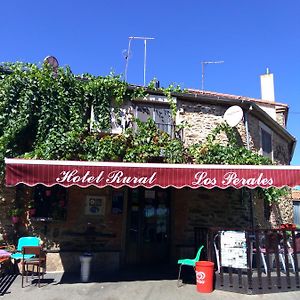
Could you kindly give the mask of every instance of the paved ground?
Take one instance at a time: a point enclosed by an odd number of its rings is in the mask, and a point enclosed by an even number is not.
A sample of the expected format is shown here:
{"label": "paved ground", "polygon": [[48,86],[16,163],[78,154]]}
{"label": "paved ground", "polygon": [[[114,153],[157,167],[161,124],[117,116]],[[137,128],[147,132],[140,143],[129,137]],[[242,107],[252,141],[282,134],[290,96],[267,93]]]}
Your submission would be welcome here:
{"label": "paved ground", "polygon": [[169,280],[149,280],[137,281],[99,282],[81,283],[71,278],[67,279],[62,273],[47,273],[39,289],[35,284],[35,279],[32,283],[30,279],[25,288],[21,288],[21,277],[12,278],[12,282],[2,296],[0,295],[0,300],[7,300],[11,299],[20,300],[58,300],[62,299],[77,300],[77,299],[84,300],[98,299],[105,300],[178,300],[197,300],[201,299],[222,300],[232,299],[235,300],[261,299],[266,300],[292,300],[300,298],[300,292],[290,292],[277,294],[259,295],[244,295],[230,292],[214,291],[209,294],[204,294],[197,292],[195,284],[187,284],[179,288],[176,286],[177,281],[173,279]]}

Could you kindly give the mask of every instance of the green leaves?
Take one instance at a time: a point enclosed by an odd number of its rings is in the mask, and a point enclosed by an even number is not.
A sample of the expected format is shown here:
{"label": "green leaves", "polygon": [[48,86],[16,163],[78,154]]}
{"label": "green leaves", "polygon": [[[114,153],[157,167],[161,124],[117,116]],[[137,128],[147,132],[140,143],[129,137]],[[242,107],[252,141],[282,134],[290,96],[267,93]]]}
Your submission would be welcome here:
{"label": "green leaves", "polygon": [[126,153],[124,157],[124,161],[143,162],[158,161],[167,162],[171,162],[176,163],[180,162],[183,155],[183,150],[179,156],[174,156],[173,150],[175,149],[176,145],[182,145],[176,147],[183,149],[183,145],[182,141],[173,139],[166,133],[158,129],[154,121],[150,117],[146,122],[142,122],[136,118],[135,120],[137,127],[136,133],[130,129],[124,134],[127,135],[127,142],[128,148],[126,149]]}
{"label": "green leaves", "polygon": [[[128,129],[121,135],[113,136],[109,135],[103,136],[103,131],[109,132],[111,125],[111,107],[116,107],[115,113],[123,101],[144,97],[149,89],[153,89],[162,93],[167,97],[174,119],[177,112],[176,102],[172,99],[174,94],[183,92],[179,86],[171,85],[166,88],[156,88],[154,80],[147,88],[131,88],[117,76],[112,73],[105,77],[86,74],[79,77],[73,74],[69,68],[58,68],[57,72],[53,74],[53,70],[49,65],[37,66],[32,64],[17,63],[0,66],[0,179],[4,174],[4,157],[20,157],[40,159],[83,160],[120,160],[134,162],[144,162],[157,161],[171,163],[184,163],[192,161],[201,164],[271,164],[271,161],[245,148],[243,144],[238,144],[238,140],[233,129],[225,124],[218,125],[208,136],[204,143],[185,148],[181,140],[172,138],[166,133],[158,129],[152,119],[144,123],[136,119],[136,130]],[[91,111],[92,107],[97,120],[96,127],[102,135],[89,132]],[[268,199],[275,199],[279,193],[270,190],[265,194]],[[218,142],[219,134],[223,135],[221,139],[224,143]]]}
{"label": "green leaves", "polygon": [[[273,164],[271,160],[254,152],[247,149],[242,145],[238,145],[238,141],[235,133],[233,129],[224,123],[222,123],[215,128],[207,137],[206,142],[202,144],[194,144],[188,149],[195,162],[199,164],[204,164],[249,165],[268,165]],[[286,196],[286,189],[268,188],[270,189],[258,189],[266,201],[270,203],[279,201],[280,198]],[[217,140],[219,135],[223,133],[225,133],[227,137],[227,143],[224,143],[225,137],[221,138],[222,142]]]}
{"label": "green leaves", "polygon": [[267,202],[271,204],[272,203],[277,203],[281,200],[280,199],[285,197],[289,195],[289,191],[288,188],[285,187],[280,189],[278,188],[270,187],[272,188],[264,189],[258,189],[260,195],[262,195]]}
{"label": "green leaves", "polygon": [[[106,77],[86,75],[79,78],[73,74],[69,68],[59,68],[55,74],[49,65],[39,67],[32,64],[17,63],[15,64],[6,64],[0,68],[0,158],[23,156],[29,158],[54,159],[74,159],[83,156],[84,146],[81,141],[88,135],[91,104],[93,106],[98,118],[98,129],[110,129],[110,108],[112,103],[119,106],[127,95],[127,84],[120,80],[119,76],[112,74]],[[0,173],[3,177],[3,163]]]}
{"label": "green leaves", "polygon": [[[272,163],[268,158],[262,156],[257,153],[247,149],[243,145],[239,145],[234,129],[230,127],[225,123],[222,123],[215,128],[207,137],[205,142],[201,144],[196,144],[192,145],[189,149],[190,154],[194,157],[195,162],[201,164],[221,164],[244,165],[268,165]],[[218,137],[223,133],[222,137],[218,139]]]}

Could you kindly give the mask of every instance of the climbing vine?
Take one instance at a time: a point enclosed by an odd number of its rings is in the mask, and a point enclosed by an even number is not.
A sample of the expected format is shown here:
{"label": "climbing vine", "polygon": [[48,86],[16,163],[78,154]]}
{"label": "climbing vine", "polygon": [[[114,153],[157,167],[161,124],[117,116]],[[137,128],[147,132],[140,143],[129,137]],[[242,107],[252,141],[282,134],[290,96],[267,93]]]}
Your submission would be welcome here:
{"label": "climbing vine", "polygon": [[0,70],[0,157],[2,164],[1,172],[3,176],[3,162],[4,156],[9,157],[23,156],[27,158],[62,159],[75,159],[82,149],[81,140],[89,133],[90,111],[92,106],[98,118],[97,126],[100,130],[110,127],[110,113],[111,101],[114,101],[115,105],[120,105],[129,94],[126,83],[120,80],[120,77],[111,74],[105,77],[96,77],[89,75],[78,77],[73,74],[69,68],[59,68],[55,74],[48,64],[41,67],[31,64],[18,63],[5,65]]}
{"label": "climbing vine", "polygon": [[[253,165],[267,165],[272,164],[271,160],[254,152],[249,150],[243,145],[238,143],[238,140],[234,129],[229,126],[225,123],[221,123],[221,124],[214,128],[211,133],[207,137],[204,143],[192,145],[189,150],[194,158],[196,163],[203,164],[220,164]],[[223,133],[225,136],[221,139],[224,143],[221,143],[217,136]]]}
{"label": "climbing vine", "polygon": [[[90,133],[90,117],[92,108],[97,121],[93,123],[93,132],[99,132],[107,130],[111,127],[111,106],[118,108],[126,99],[134,99],[147,95],[147,91],[153,87],[151,82],[149,87],[131,88],[118,76],[111,74],[105,77],[97,77],[87,74],[80,76],[74,75],[69,68],[59,68],[55,73],[49,65],[38,66],[33,64],[15,63],[0,65],[0,146],[1,176],[3,176],[3,166],[4,157],[18,157],[48,159],[119,159],[143,161],[148,157],[159,156],[158,153],[165,153],[167,162],[177,162],[171,156],[175,148],[183,147],[178,140],[172,140],[164,134],[159,133],[158,128],[154,134],[153,124],[148,123],[145,131],[140,124],[139,134],[126,133],[127,139],[106,136],[100,139],[99,134]],[[153,147],[149,147],[141,156],[135,153],[144,151],[145,143],[141,141],[145,132],[149,135],[157,136],[159,140],[153,139]],[[168,99],[172,99],[170,92],[177,89],[172,86],[165,89],[159,88],[167,94]],[[170,102],[171,110],[176,112],[176,104]],[[115,153],[115,145],[120,153]],[[162,143],[166,143],[165,147],[162,148]],[[183,161],[178,155],[179,161]],[[139,135],[140,140],[136,141]],[[125,152],[125,145],[128,149]]]}
{"label": "climbing vine", "polygon": [[[158,129],[152,119],[144,123],[139,120],[134,120],[134,127],[126,129],[122,134],[116,135],[103,134],[111,127],[111,106],[115,107],[117,111],[124,101],[147,96],[148,90],[155,90],[161,92],[167,97],[174,120],[176,116],[177,107],[172,94],[185,92],[179,86],[171,85],[166,88],[157,88],[152,80],[148,87],[133,88],[113,73],[105,77],[86,74],[79,76],[74,75],[69,68],[59,68],[55,73],[49,65],[38,66],[33,64],[16,63],[0,65],[0,178],[4,176],[4,157],[20,157],[36,159],[85,160],[112,160],[136,162],[146,162],[157,161],[169,163],[183,163],[192,162],[202,164],[271,164],[270,160],[256,153],[246,149],[238,140],[233,129],[224,124],[220,124],[208,136],[205,142],[185,148],[181,139],[172,138],[166,133]],[[262,190],[267,200],[274,201],[282,194],[281,189]],[[93,125],[95,130],[90,131],[91,122],[90,118],[92,108],[97,120]],[[226,144],[219,142],[217,136],[223,133],[227,138]]]}
{"label": "climbing vine", "polygon": [[173,93],[183,93],[188,91],[186,89],[182,89],[179,85],[171,84],[166,88],[162,88],[158,87],[157,89],[156,85],[157,79],[155,78],[149,83],[148,88],[152,90],[156,90],[162,92],[163,92],[167,99],[171,109],[172,117],[174,118],[176,117],[177,109],[176,101],[174,100]]}
{"label": "climbing vine", "polygon": [[[207,137],[205,142],[201,144],[195,144],[190,147],[189,151],[195,162],[199,164],[218,164],[253,165],[269,165],[273,162],[268,158],[264,157],[253,151],[249,150],[243,145],[239,144],[235,130],[224,122],[213,129],[211,133]],[[288,194],[287,188],[280,189],[272,187],[268,189],[263,189],[259,188],[257,189],[260,195],[269,203],[278,202],[280,199]],[[222,144],[217,138],[222,132],[227,137],[227,142]],[[226,138],[221,138],[223,142]]]}

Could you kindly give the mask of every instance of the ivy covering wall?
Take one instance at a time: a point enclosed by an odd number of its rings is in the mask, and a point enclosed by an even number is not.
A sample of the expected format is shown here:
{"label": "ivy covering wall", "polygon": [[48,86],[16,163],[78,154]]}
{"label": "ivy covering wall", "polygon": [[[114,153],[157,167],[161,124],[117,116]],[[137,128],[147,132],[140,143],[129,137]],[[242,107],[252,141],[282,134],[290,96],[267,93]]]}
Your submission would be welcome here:
{"label": "ivy covering wall", "polygon": [[[148,88],[129,88],[128,84],[113,74],[103,77],[86,74],[79,76],[74,75],[69,68],[58,68],[56,72],[48,65],[37,66],[33,64],[16,63],[0,66],[0,174],[2,181],[4,176],[4,157],[21,157],[30,159],[85,160],[112,160],[136,162],[146,162],[157,160],[168,163],[232,164],[270,164],[271,161],[238,145],[233,129],[224,124],[220,124],[207,138],[207,142],[200,144],[196,143],[188,148],[184,147],[183,143],[180,139],[172,138],[166,133],[159,130],[151,119],[144,123],[136,119],[137,129],[128,128],[121,135],[105,135],[98,133],[90,132],[90,119],[92,106],[97,119],[97,127],[103,132],[110,128],[110,110],[112,106],[117,108],[126,100],[131,100],[141,96],[145,96],[147,90],[155,88],[152,82]],[[172,102],[172,91],[180,92],[180,87],[171,86],[158,89],[167,96],[174,117],[176,110],[176,104]],[[281,193],[274,189],[264,191],[267,198],[272,201]],[[217,136],[221,131],[225,132],[228,138],[227,145],[222,144],[217,140]]]}

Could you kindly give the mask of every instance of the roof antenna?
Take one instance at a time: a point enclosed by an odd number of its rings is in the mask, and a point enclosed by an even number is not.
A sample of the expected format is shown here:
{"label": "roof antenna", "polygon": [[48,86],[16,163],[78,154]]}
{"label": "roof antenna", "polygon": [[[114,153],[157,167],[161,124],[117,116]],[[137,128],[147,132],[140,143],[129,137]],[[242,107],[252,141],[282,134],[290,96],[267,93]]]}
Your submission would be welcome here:
{"label": "roof antenna", "polygon": [[202,66],[202,91],[204,91],[204,66],[207,64],[220,64],[225,62],[223,61],[203,61],[201,62]]}
{"label": "roof antenna", "polygon": [[125,70],[125,74],[124,72],[125,78],[125,82],[127,82],[127,75],[129,60],[130,59],[132,55],[131,50],[131,43],[132,39],[130,37],[129,40],[127,51],[126,49],[122,51],[122,53],[126,61]]}
{"label": "roof antenna", "polygon": [[143,40],[144,42],[144,86],[146,86],[146,66],[147,48],[147,40],[154,40],[154,38],[148,37],[137,37],[131,36],[130,38],[129,36],[129,41],[128,46],[127,53],[125,56],[123,51],[123,54],[126,60],[125,73],[125,80],[127,83],[127,76],[129,59],[131,54],[130,49],[131,45],[131,41],[135,39],[138,40]]}

